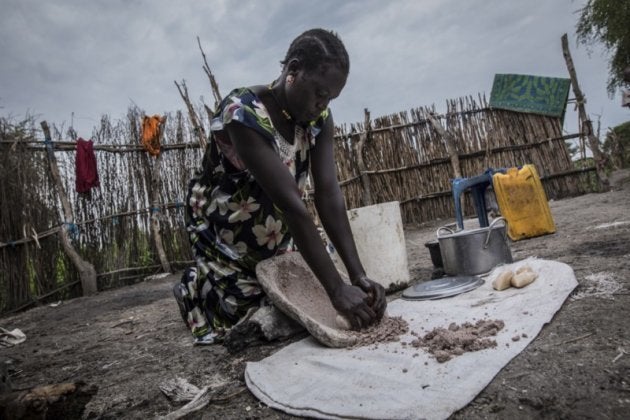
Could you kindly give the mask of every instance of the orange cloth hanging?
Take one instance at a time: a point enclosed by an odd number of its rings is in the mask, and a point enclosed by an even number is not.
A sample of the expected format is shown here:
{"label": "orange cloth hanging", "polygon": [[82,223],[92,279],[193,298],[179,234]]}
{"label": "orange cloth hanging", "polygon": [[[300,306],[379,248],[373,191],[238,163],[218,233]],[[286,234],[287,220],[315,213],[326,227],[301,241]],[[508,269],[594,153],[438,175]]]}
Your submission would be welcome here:
{"label": "orange cloth hanging", "polygon": [[160,144],[161,124],[165,122],[166,118],[158,115],[151,116],[144,116],[142,124],[142,143],[144,147],[150,155],[155,156],[159,155],[160,151]]}

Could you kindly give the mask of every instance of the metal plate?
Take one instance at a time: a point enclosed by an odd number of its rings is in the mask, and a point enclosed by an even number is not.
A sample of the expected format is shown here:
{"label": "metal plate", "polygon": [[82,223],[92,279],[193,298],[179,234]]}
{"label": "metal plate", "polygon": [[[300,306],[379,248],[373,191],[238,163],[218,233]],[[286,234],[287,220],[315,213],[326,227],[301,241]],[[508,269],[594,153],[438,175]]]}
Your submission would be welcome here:
{"label": "metal plate", "polygon": [[402,298],[410,300],[421,300],[438,299],[453,296],[470,291],[475,289],[484,283],[484,280],[476,276],[456,276],[452,277],[445,277],[416,284],[403,291]]}

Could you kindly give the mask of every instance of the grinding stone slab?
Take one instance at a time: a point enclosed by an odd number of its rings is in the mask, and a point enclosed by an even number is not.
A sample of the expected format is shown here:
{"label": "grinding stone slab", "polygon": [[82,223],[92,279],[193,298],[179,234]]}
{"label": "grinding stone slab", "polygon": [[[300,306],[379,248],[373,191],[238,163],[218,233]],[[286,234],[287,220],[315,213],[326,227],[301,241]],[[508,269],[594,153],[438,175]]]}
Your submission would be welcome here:
{"label": "grinding stone slab", "polygon": [[473,290],[483,284],[484,280],[476,276],[455,276],[453,277],[445,277],[415,284],[403,291],[402,298],[409,300],[420,300],[437,299],[454,296]]}
{"label": "grinding stone slab", "polygon": [[274,305],[287,315],[304,326],[313,337],[321,343],[329,347],[347,347],[352,346],[358,342],[358,337],[336,327],[337,312],[334,308],[323,287],[306,263],[299,252],[291,252],[264,260],[257,264],[256,269],[257,278],[263,289]]}

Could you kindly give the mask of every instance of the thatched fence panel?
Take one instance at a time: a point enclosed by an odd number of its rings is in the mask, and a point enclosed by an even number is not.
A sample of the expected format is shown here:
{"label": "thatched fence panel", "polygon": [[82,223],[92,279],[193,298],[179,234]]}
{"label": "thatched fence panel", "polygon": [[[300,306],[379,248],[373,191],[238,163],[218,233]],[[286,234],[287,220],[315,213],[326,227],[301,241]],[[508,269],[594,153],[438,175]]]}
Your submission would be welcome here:
{"label": "thatched fence panel", "polygon": [[[357,146],[363,136],[367,136],[362,155],[366,173],[369,177],[370,195],[374,203],[400,201],[404,223],[420,223],[432,220],[454,217],[454,205],[451,193],[451,182],[455,175],[446,140],[429,122],[430,118],[438,118],[446,133],[454,139],[461,176],[470,177],[482,174],[489,168],[504,168],[533,164],[537,167],[549,198],[559,198],[585,192],[591,172],[575,172],[564,140],[578,135],[563,136],[559,118],[488,109],[484,96],[476,101],[471,97],[448,101],[446,115],[436,115],[434,108],[419,108],[379,118],[368,124],[354,124],[348,132],[344,126],[340,131],[336,154],[343,159],[339,174],[348,209],[365,205],[365,192],[360,180],[361,172],[358,166]],[[474,212],[471,199],[465,196],[464,209],[467,214]]]}
{"label": "thatched fence panel", "polygon": [[[187,182],[201,160],[201,150],[191,137],[192,128],[182,121],[181,115],[167,119],[162,144],[160,181],[158,185],[159,206],[151,206],[152,185],[150,181],[153,175],[155,158],[149,156],[140,144],[139,124],[141,116],[138,110],[130,110],[127,119],[113,123],[105,116],[92,136],[99,173],[100,187],[93,189],[90,195],[80,195],[75,192],[75,142],[61,141],[61,134],[53,129],[55,140],[52,144],[56,155],[64,189],[69,196],[75,222],[68,225],[70,235],[80,256],[94,265],[98,274],[99,290],[126,284],[137,278],[161,271],[150,232],[150,218],[155,212],[158,216],[167,257],[178,269],[190,263],[190,251],[184,227],[184,201]],[[56,298],[81,295],[78,277],[58,238],[58,233],[64,221],[57,189],[53,184],[47,166],[45,148],[34,131],[3,146],[2,216],[0,244],[0,311],[19,308],[51,294]],[[11,182],[19,168],[11,169],[9,165],[18,165],[29,162],[30,173]],[[32,238],[37,231],[37,242]]]}
{"label": "thatched fence panel", "polygon": [[[157,252],[150,235],[151,216],[156,214],[160,222],[161,236],[168,239],[163,242],[167,259],[175,264],[190,260],[187,237],[184,230],[184,201],[186,184],[201,159],[201,151],[193,142],[189,134],[191,130],[181,131],[181,117],[167,119],[162,140],[161,160],[157,195],[160,206],[154,206],[150,200],[153,194],[151,180],[154,174],[156,158],[150,156],[140,148],[134,152],[127,152],[128,145],[140,145],[140,135],[138,128],[140,117],[137,111],[130,111],[127,120],[113,124],[104,118],[95,140],[105,135],[107,144],[114,148],[118,147],[118,152],[97,152],[101,188],[95,190],[90,201],[73,192],[73,202],[82,204],[76,209],[76,219],[87,221],[81,229],[81,243],[85,245],[86,258],[98,267],[100,286],[104,288],[115,286],[120,281],[124,282],[135,276],[146,274],[145,268],[157,272],[161,271],[157,264]],[[124,275],[106,275],[106,273],[115,273],[122,267],[136,267],[143,273],[135,273],[131,269]],[[188,147],[169,150],[169,146],[182,144]],[[72,184],[75,176],[69,171],[66,175]],[[175,143],[179,138],[183,143]]]}

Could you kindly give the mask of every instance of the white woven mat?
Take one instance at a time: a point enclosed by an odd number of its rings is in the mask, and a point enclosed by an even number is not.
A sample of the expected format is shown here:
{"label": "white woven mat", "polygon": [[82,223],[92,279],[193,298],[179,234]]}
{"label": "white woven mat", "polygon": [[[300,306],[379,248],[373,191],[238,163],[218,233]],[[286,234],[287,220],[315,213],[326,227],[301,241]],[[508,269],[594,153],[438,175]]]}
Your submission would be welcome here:
{"label": "white woven mat", "polygon": [[492,289],[491,283],[496,271],[487,276],[485,284],[470,292],[450,298],[426,301],[395,300],[387,306],[390,316],[402,316],[410,324],[410,330],[422,335],[436,327],[446,327],[453,322],[459,324],[484,319],[499,319],[505,321],[505,326],[496,337],[497,347],[475,352],[467,352],[444,363],[439,363],[423,349],[401,344],[417,338],[408,333],[399,342],[375,345],[352,349],[333,349],[322,346],[310,337],[288,346],[262,361],[248,363],[245,372],[246,383],[253,394],[267,405],[293,415],[321,418],[388,419],[442,419],[468,404],[508,362],[523,350],[537,335],[543,326],[550,321],[577,284],[573,271],[567,264],[530,258],[501,268],[515,269],[524,264],[530,265],[539,275],[537,281],[522,289],[512,288],[499,292]]}

